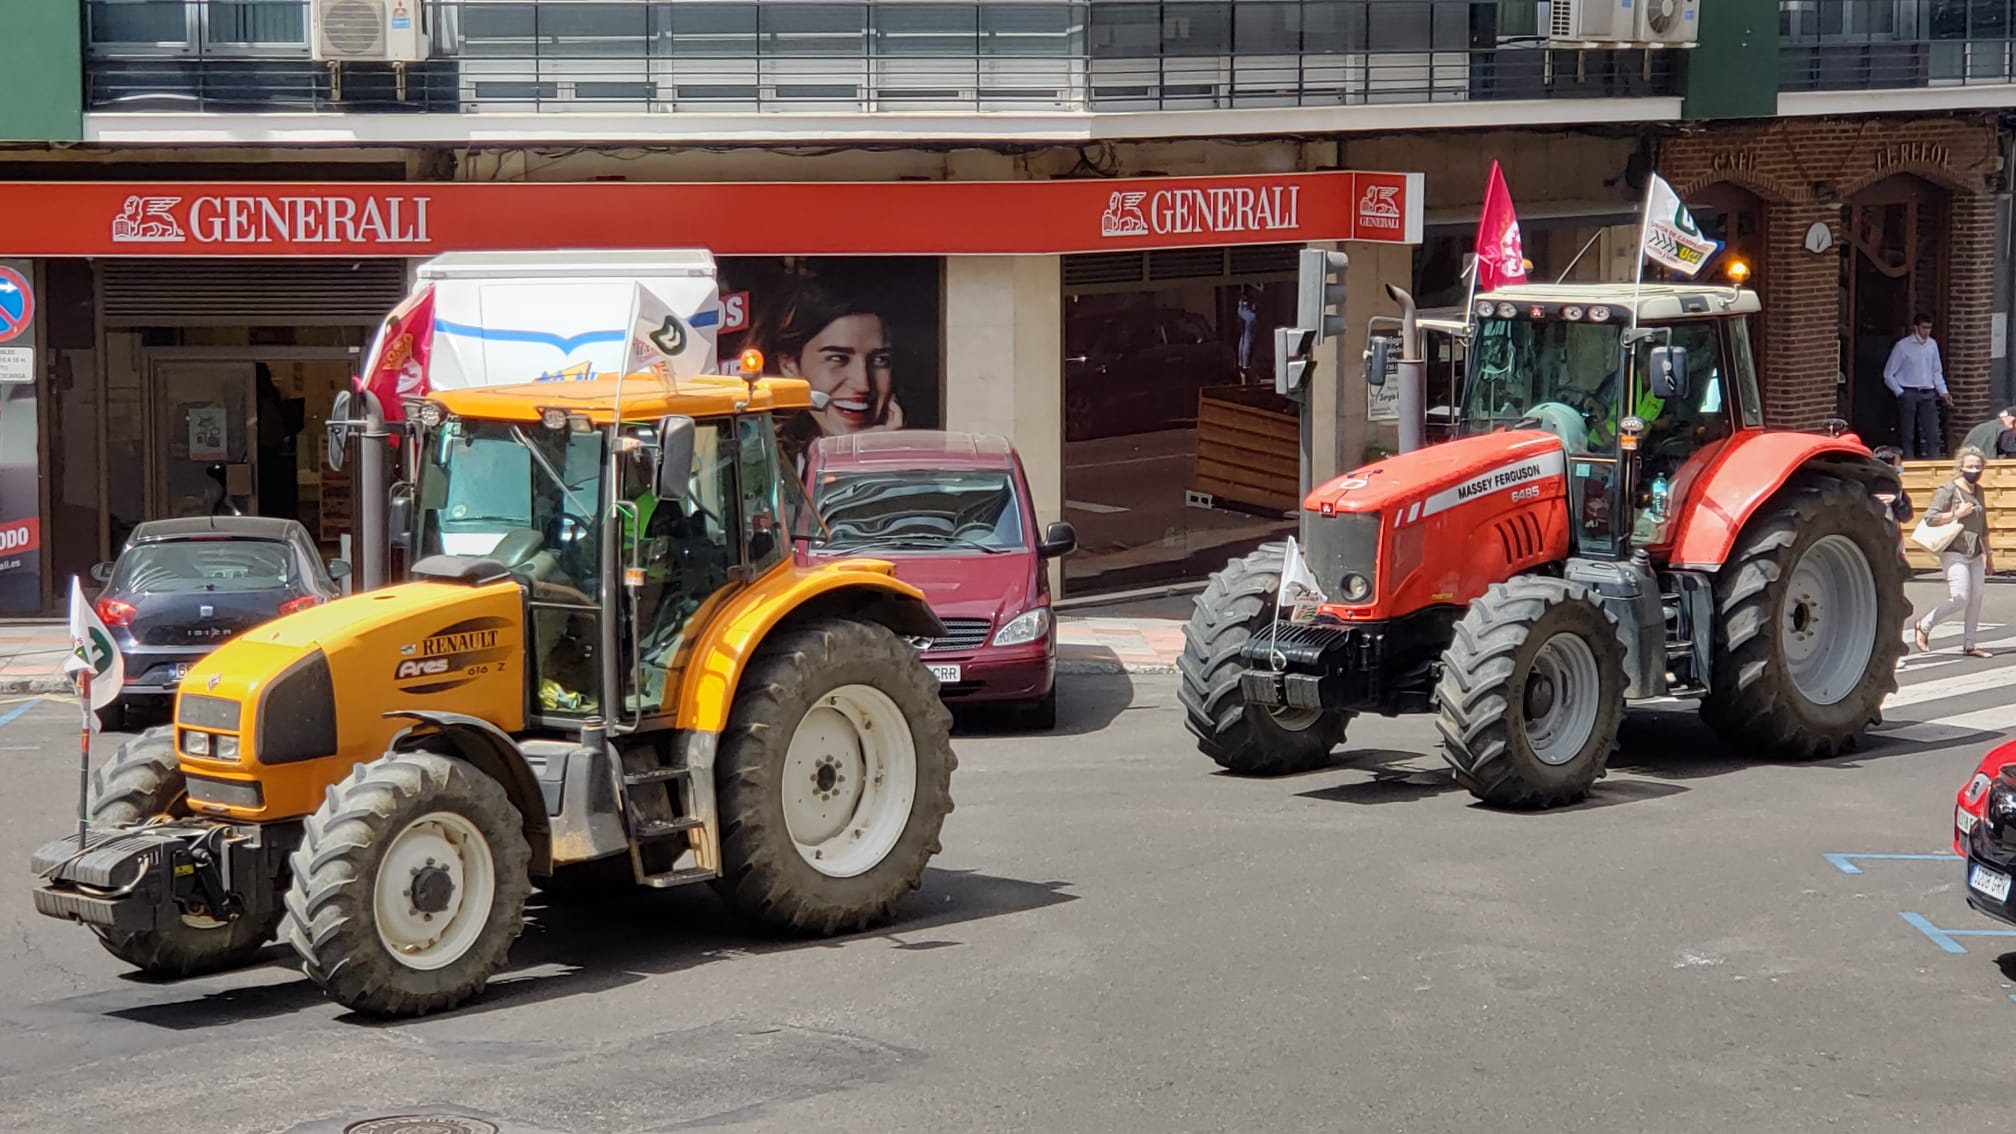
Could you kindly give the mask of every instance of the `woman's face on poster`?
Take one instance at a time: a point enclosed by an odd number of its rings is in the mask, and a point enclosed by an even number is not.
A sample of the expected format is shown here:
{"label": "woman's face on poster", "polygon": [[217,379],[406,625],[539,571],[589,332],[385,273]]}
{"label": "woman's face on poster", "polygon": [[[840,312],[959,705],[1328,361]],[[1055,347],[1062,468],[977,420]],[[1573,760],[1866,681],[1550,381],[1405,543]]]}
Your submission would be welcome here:
{"label": "woman's face on poster", "polygon": [[873,314],[851,314],[833,321],[807,342],[800,356],[780,359],[780,368],[786,376],[804,378],[815,391],[823,392],[831,399],[825,409],[813,412],[823,435],[855,433],[882,423],[889,409],[892,376],[891,351],[883,319]]}

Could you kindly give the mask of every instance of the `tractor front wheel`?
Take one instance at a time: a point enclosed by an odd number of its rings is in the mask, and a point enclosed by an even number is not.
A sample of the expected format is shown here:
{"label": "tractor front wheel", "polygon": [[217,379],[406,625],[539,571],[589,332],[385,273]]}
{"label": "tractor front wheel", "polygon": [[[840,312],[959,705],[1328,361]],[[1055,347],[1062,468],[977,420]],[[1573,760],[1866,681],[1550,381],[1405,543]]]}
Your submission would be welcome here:
{"label": "tractor front wheel", "polygon": [[[106,951],[154,977],[183,978],[222,971],[247,965],[273,936],[280,914],[276,902],[272,914],[263,918],[213,918],[195,913],[184,913],[177,922],[146,931],[94,930]],[[157,726],[124,743],[113,760],[93,773],[88,799],[88,817],[93,828],[134,827],[159,819],[189,818],[185,780],[174,749],[174,728]]]}
{"label": "tractor front wheel", "polygon": [[884,626],[864,621],[823,619],[775,631],[763,642],[741,681],[715,763],[723,868],[715,887],[739,912],[773,929],[819,935],[854,933],[891,919],[900,900],[920,885],[952,804],[949,781],[957,762],[950,745],[951,716],[916,651]]}
{"label": "tractor front wheel", "polygon": [[1469,607],[1445,653],[1437,695],[1445,753],[1460,783],[1481,801],[1500,807],[1535,810],[1579,802],[1604,773],[1622,719],[1625,687],[1624,654],[1616,620],[1584,587],[1552,577],[1522,576],[1493,586]]}
{"label": "tractor front wheel", "polygon": [[1185,646],[1177,661],[1181,680],[1179,691],[1187,728],[1198,740],[1199,749],[1226,770],[1241,775],[1283,775],[1322,767],[1342,739],[1353,714],[1247,704],[1241,689],[1242,651],[1254,636],[1267,633],[1274,620],[1274,604],[1285,559],[1285,543],[1269,543],[1216,573],[1198,599],[1184,631]]}
{"label": "tractor front wheel", "polygon": [[529,847],[522,830],[522,819],[501,785],[464,761],[432,751],[394,752],[356,768],[305,822],[303,840],[292,856],[293,883],[286,897],[285,937],[301,956],[306,975],[344,1006],[371,1015],[412,1016],[454,1007],[478,995],[520,934],[529,891]]}
{"label": "tractor front wheel", "polygon": [[1799,480],[1749,523],[1714,583],[1713,667],[1709,693],[1702,703],[1702,716],[1732,748],[1790,761],[1832,757],[1851,747],[1880,716],[1882,702],[1897,688],[1896,665],[1904,650],[1900,630],[1909,612],[1894,534],[1867,490],[1841,478],[1818,476]]}

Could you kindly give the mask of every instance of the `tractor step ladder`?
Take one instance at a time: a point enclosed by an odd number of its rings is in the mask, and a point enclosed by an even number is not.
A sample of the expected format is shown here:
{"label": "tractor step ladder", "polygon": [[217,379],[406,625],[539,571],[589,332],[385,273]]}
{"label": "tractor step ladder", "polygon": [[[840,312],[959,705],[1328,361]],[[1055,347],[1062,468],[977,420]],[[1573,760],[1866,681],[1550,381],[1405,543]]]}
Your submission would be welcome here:
{"label": "tractor step ladder", "polygon": [[[691,814],[692,770],[682,764],[623,772],[625,818],[631,834],[630,855],[636,882],[647,887],[664,888],[715,878],[718,872],[702,867],[680,867],[675,865],[690,852],[684,836],[705,826],[705,821]],[[670,816],[644,814],[640,809],[640,788],[646,799],[653,786],[663,792],[664,809]],[[663,847],[664,841],[678,839],[680,849],[668,855]],[[647,857],[661,860],[649,863]]]}

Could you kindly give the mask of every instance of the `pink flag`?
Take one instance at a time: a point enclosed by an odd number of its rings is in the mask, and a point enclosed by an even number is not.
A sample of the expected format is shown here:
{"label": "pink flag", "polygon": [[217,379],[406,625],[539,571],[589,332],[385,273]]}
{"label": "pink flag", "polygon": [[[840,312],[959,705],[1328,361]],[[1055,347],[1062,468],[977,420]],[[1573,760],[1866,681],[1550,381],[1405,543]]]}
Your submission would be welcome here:
{"label": "pink flag", "polygon": [[1480,292],[1487,292],[1506,285],[1526,283],[1526,267],[1520,230],[1513,204],[1499,163],[1494,160],[1491,171],[1475,248],[1478,274],[1477,287]]}
{"label": "pink flag", "polygon": [[431,346],[434,291],[429,287],[403,301],[388,315],[362,374],[362,387],[377,396],[387,421],[403,421],[404,413],[401,398],[423,398],[427,392],[426,371]]}

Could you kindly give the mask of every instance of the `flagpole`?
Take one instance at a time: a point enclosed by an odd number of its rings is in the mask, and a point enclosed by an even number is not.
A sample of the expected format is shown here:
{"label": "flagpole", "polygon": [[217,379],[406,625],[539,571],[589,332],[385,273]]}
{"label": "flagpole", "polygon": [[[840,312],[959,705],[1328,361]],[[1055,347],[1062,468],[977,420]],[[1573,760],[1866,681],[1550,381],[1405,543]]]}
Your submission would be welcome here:
{"label": "flagpole", "polygon": [[1646,239],[1649,229],[1649,212],[1658,178],[1657,173],[1649,173],[1644,204],[1641,209],[1641,222],[1637,253],[1637,263],[1635,275],[1631,329],[1635,333],[1639,328],[1639,310],[1646,256]]}
{"label": "flagpole", "polygon": [[80,853],[84,848],[88,832],[90,762],[91,737],[93,732],[94,720],[91,695],[92,671],[88,663],[79,673],[78,682],[82,719],[80,750],[78,832]]}

